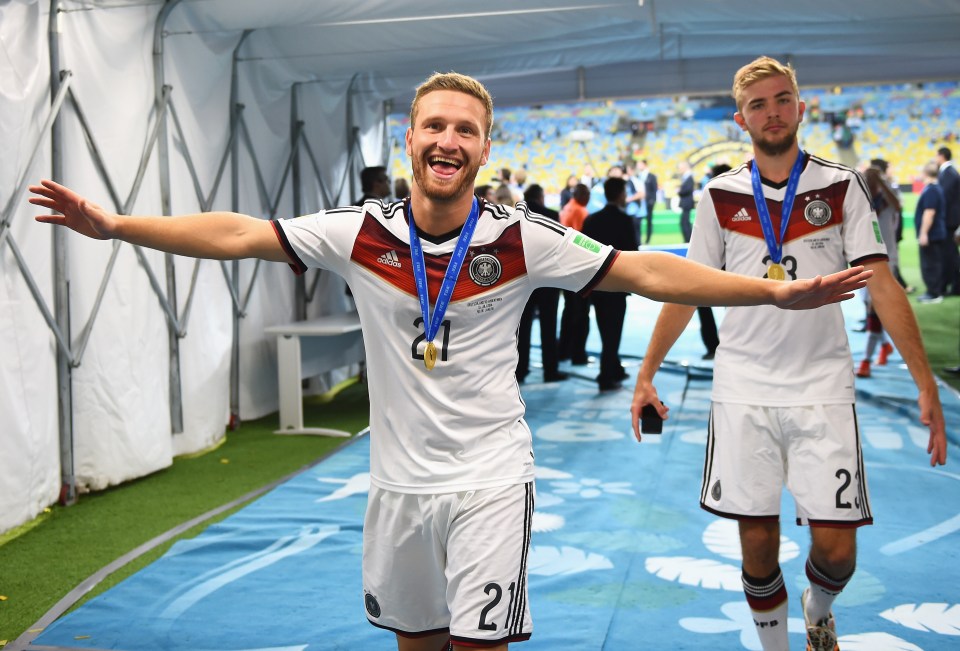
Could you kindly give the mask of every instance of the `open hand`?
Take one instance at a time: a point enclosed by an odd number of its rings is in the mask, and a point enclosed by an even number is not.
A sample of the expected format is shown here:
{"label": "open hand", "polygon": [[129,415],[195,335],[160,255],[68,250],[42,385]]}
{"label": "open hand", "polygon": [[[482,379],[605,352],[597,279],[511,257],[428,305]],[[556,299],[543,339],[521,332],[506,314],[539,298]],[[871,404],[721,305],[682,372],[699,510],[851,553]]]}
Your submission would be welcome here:
{"label": "open hand", "polygon": [[33,185],[28,188],[35,196],[29,198],[29,203],[47,208],[59,214],[38,216],[34,218],[39,222],[65,226],[79,233],[95,239],[111,239],[117,226],[117,215],[108,212],[98,205],[89,201],[68,188],[50,180],[42,180],[39,185]]}
{"label": "open hand", "polygon": [[810,309],[847,300],[853,298],[855,290],[863,288],[874,272],[858,265],[830,275],[781,283],[775,294],[775,304],[782,309]]}

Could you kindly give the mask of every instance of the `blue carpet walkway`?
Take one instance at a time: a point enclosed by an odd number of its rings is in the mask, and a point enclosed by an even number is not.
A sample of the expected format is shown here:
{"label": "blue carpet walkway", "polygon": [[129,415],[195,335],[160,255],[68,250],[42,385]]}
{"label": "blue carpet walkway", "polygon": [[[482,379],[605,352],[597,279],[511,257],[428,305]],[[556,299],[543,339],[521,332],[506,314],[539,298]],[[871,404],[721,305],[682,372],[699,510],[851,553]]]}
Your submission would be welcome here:
{"label": "blue carpet walkway", "polygon": [[[661,396],[672,408],[662,436],[647,436],[642,444],[634,442],[628,417],[632,378],[620,392],[597,394],[594,365],[569,369],[579,376],[562,383],[542,384],[535,369],[523,389],[538,462],[537,508],[530,568],[531,601],[535,624],[533,639],[513,646],[524,651],[672,649],[760,649],[740,584],[740,558],[735,524],[703,512],[697,505],[711,380],[694,317],[657,380]],[[393,635],[366,624],[360,589],[361,527],[368,483],[368,440],[364,437],[193,539],[178,543],[165,556],[126,581],[57,621],[36,639],[31,649],[123,649],[129,651],[394,650]],[[960,648],[960,470],[960,448],[951,444],[951,462],[943,469],[929,468],[926,432],[915,419],[914,389],[896,353],[887,367],[875,367],[874,378],[858,381],[859,411],[876,525],[859,530],[860,558],[857,573],[835,606],[843,651],[936,651]],[[794,524],[793,502],[784,497],[781,563],[791,597],[789,626],[794,649],[805,648],[799,603],[808,533]],[[624,352],[632,374],[645,347],[658,306],[631,296]],[[960,401],[951,390],[941,392],[956,436],[960,420]],[[862,315],[862,304],[854,300],[845,305],[850,324]],[[864,336],[851,332],[851,345],[858,360]],[[593,334],[588,347],[598,353],[600,344]]]}

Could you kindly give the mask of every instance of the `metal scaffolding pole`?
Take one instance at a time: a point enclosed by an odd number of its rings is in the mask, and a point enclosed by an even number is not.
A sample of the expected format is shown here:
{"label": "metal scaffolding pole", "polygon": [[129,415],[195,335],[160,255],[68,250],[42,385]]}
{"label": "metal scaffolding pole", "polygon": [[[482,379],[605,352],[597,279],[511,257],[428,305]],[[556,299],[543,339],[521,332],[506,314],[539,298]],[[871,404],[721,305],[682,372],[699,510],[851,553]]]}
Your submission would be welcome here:
{"label": "metal scaffolding pole", "polygon": [[[58,398],[58,425],[59,429],[61,482],[60,503],[66,505],[74,504],[77,500],[77,487],[74,458],[74,438],[72,412],[72,368],[70,352],[57,346],[56,358]],[[52,234],[54,290],[54,311],[57,326],[68,344],[71,340],[70,319],[70,294],[68,269],[69,253],[67,242],[67,229],[55,228]],[[56,98],[62,81],[61,46],[62,31],[60,24],[61,13],[59,0],[51,0],[49,20],[49,45],[51,92],[51,101]],[[63,183],[62,134],[62,119],[59,112],[51,127],[51,179]]]}
{"label": "metal scaffolding pole", "polygon": [[[233,310],[232,321],[231,361],[230,374],[230,413],[228,427],[234,431],[241,425],[240,410],[240,305],[236,305]],[[238,98],[238,58],[240,49],[252,30],[245,30],[235,48],[232,56],[230,102],[229,109],[231,134],[236,134],[239,128],[239,113],[241,109]],[[238,138],[231,136],[231,209],[235,212],[239,212],[239,150],[240,144]],[[232,260],[231,265],[231,276],[229,280],[235,296],[240,297],[240,267],[239,260]]]}
{"label": "metal scaffolding pole", "polygon": [[[155,105],[159,121],[158,150],[158,163],[161,197],[161,209],[163,215],[171,215],[171,205],[169,165],[169,147],[166,112],[161,112],[164,103],[165,81],[163,62],[163,29],[166,19],[181,0],[167,0],[158,17],[155,30],[153,57],[154,69]],[[169,361],[169,388],[171,429],[174,434],[183,432],[182,387],[180,369],[179,340],[180,334],[175,326],[168,323]],[[166,253],[165,258],[167,299],[175,320],[177,313],[177,292],[174,255]]]}
{"label": "metal scaffolding pole", "polygon": [[[362,159],[362,153],[359,140],[359,128],[355,126],[354,111],[354,98],[356,91],[355,87],[359,80],[359,73],[355,73],[347,89],[346,104],[346,122],[347,144],[349,153],[347,171],[350,192],[349,201],[353,201],[362,194],[362,188],[358,189],[356,183],[365,164]],[[358,167],[358,159],[354,157],[355,152],[361,154]]]}
{"label": "metal scaffolding pole", "polygon": [[382,103],[382,131],[381,160],[383,165],[387,167],[389,174],[391,159],[392,147],[390,141],[389,116],[392,114],[393,106],[393,101],[388,99]]}
{"label": "metal scaffolding pole", "polygon": [[[301,123],[299,113],[299,83],[294,83],[291,88],[291,109],[290,124],[291,130],[292,184],[293,216],[300,216],[302,212],[302,190],[299,148],[299,138]],[[300,321],[306,320],[307,310],[307,301],[306,282],[303,274],[298,274],[295,279],[295,320]]]}

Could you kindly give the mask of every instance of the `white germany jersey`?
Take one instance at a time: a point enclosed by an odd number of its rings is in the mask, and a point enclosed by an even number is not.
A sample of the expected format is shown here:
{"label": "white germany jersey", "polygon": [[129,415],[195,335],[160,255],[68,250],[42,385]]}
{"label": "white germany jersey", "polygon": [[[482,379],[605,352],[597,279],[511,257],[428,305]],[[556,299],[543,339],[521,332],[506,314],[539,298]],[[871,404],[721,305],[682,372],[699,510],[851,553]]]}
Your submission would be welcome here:
{"label": "white germany jersey", "polygon": [[[529,213],[522,202],[515,208],[485,203],[436,340],[439,351],[437,365],[428,372],[423,362],[424,328],[412,267],[405,204],[368,201],[361,207],[341,208],[273,223],[297,273],[312,267],[326,268],[344,277],[352,290],[362,325],[371,407],[371,482],[384,489],[409,493],[443,493],[532,481],[534,475],[531,433],[523,419],[524,407],[515,375],[518,358],[517,331],[522,311],[533,289],[549,285],[587,294],[605,275],[618,252],[544,217]],[[436,238],[421,233],[430,299],[431,318],[440,285],[460,231]]]}
{"label": "white germany jersey", "polygon": [[[720,344],[715,357],[712,397],[714,401],[776,406],[854,402],[854,380],[852,360],[840,306],[836,303],[813,310],[791,311],[769,306],[727,308],[720,330]],[[829,274],[869,260],[886,259],[886,251],[865,184],[853,170],[808,154],[784,240],[782,264],[789,280]],[[744,275],[764,277],[770,260],[753,197],[750,162],[709,181],[698,206],[688,256],[698,262]],[[763,190],[775,233],[779,239],[786,182],[775,184],[763,180]]]}

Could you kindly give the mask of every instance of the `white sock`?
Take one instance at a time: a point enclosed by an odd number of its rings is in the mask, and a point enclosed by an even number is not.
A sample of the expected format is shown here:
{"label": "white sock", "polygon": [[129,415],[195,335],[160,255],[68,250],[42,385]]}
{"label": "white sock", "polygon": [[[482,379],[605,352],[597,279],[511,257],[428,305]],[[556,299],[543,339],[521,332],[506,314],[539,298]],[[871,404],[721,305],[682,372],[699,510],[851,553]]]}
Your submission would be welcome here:
{"label": "white sock", "polygon": [[787,617],[788,619],[788,599],[781,571],[779,567],[774,574],[764,579],[758,579],[743,573],[742,578],[745,593],[762,647],[764,651],[789,651]]}

